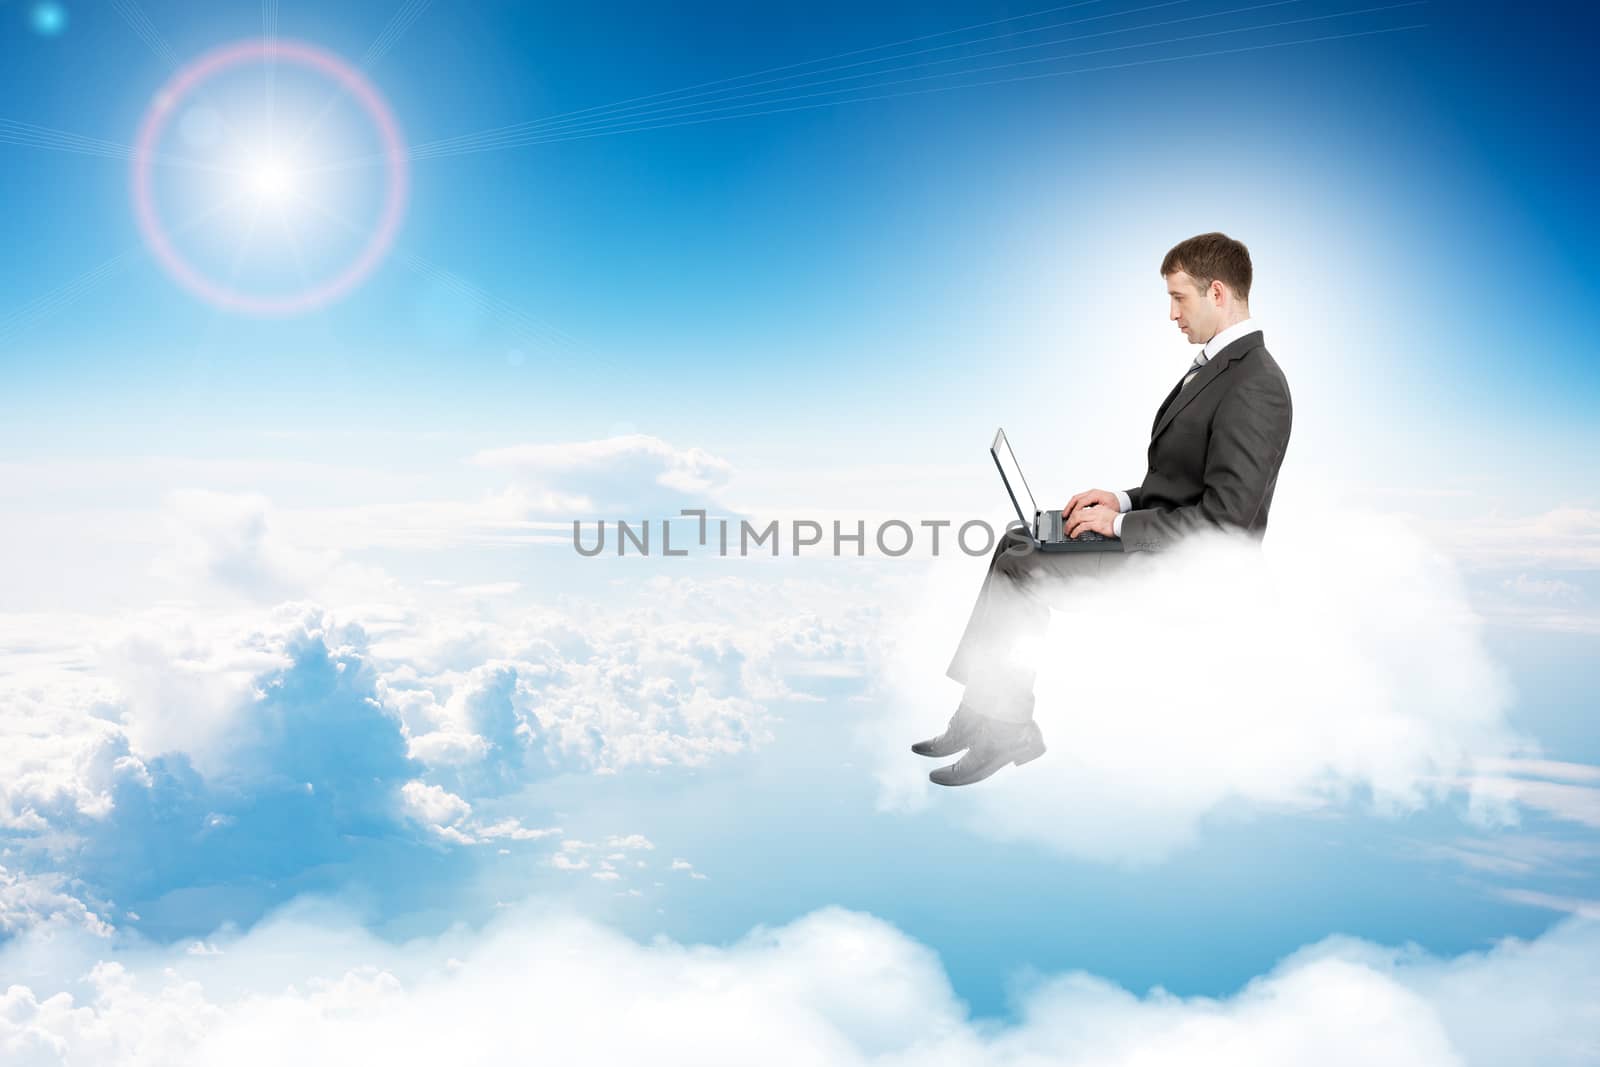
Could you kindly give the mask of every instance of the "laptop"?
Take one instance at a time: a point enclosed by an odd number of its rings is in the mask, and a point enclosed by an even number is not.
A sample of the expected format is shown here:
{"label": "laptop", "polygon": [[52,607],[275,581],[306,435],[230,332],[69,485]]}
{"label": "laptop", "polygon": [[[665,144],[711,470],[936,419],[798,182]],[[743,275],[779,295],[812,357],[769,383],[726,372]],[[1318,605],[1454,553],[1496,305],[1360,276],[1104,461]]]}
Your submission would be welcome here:
{"label": "laptop", "polygon": [[1121,541],[1092,531],[1084,531],[1075,538],[1066,538],[1061,509],[1042,511],[1038,508],[1002,428],[997,431],[990,451],[1024,528],[1030,532],[1036,549],[1047,552],[1090,551],[1122,551]]}

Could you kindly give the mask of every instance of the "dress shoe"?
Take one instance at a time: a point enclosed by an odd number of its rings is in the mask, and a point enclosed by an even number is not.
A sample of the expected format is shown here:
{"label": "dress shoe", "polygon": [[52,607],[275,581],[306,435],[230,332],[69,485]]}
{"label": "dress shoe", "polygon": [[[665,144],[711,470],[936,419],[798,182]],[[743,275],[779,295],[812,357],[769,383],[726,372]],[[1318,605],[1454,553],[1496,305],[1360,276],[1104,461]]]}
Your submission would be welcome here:
{"label": "dress shoe", "polygon": [[915,754],[932,757],[944,757],[968,748],[976,738],[982,718],[963,702],[952,716],[944,732],[936,737],[915,743],[910,748]]}
{"label": "dress shoe", "polygon": [[984,718],[965,755],[953,764],[930,771],[929,777],[934,783],[949,786],[965,785],[983,780],[1010,763],[1021,765],[1042,755],[1047,750],[1036,722],[1014,723]]}

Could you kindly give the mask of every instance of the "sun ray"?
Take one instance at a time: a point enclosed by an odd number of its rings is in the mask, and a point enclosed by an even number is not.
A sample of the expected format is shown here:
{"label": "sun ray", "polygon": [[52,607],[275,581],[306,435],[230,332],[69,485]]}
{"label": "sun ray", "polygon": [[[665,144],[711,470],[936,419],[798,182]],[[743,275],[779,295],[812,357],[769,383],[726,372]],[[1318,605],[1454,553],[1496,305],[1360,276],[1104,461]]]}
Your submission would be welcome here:
{"label": "sun ray", "polygon": [[[136,0],[110,0],[112,7],[134,33],[156,57],[172,70],[182,69],[182,61],[165,39]],[[236,145],[241,141],[239,133],[218,110],[224,131]]]}
{"label": "sun ray", "polygon": [[[374,65],[386,54],[406,31],[427,9],[431,0],[405,0],[364,54],[358,66],[359,70],[369,74]],[[339,98],[339,93],[335,92],[330,94],[310,120],[301,125],[290,145],[291,152],[298,150],[306,138],[320,125]]]}
{"label": "sun ray", "polygon": [[[717,79],[673,90],[666,90],[606,105],[597,105],[551,117],[558,118],[579,115],[691,92],[697,90],[810,66],[906,45],[1052,14],[1093,4],[1100,0],[1076,0],[1078,1],[1033,12],[991,20],[949,30],[920,35],[893,42],[850,50],[828,57],[786,64],[759,71]],[[514,129],[526,124],[513,124],[506,127],[481,132],[486,134]],[[475,134],[461,135],[467,138],[479,136]]]}
{"label": "sun ray", "polygon": [[[742,96],[782,93],[777,98],[718,106],[719,98],[659,106],[660,113],[599,115],[575,124],[552,126],[563,121],[561,116],[416,145],[409,154],[412,161],[516,148],[788,113],[847,104],[863,103],[1193,60],[1227,55],[1366,37],[1426,28],[1425,24],[1413,24],[1255,44],[1162,57],[1038,72],[883,92],[884,88],[999,73],[1032,65],[1061,62],[1136,48],[1162,47],[1210,37],[1225,38],[1310,22],[1396,10],[1420,5],[1428,0],[1404,0],[1400,2],[1197,34],[1167,36],[1160,40],[1038,57],[1019,61],[965,68],[871,84],[800,93],[841,79],[816,80]],[[997,50],[983,55],[1061,44],[1067,41],[1171,25],[1192,19],[1184,18]],[[369,154],[335,161],[313,169],[315,173],[336,172],[374,165],[382,161],[378,155]],[[873,71],[874,75],[891,74],[955,60],[938,60]],[[1296,2],[1300,0],[1272,0],[1233,9],[1228,13],[1239,13]],[[869,62],[898,62],[906,55],[889,55]],[[996,39],[1039,30],[1035,28],[994,35]],[[958,61],[970,64],[974,56],[964,56]],[[809,77],[827,70],[788,77]],[[733,100],[739,97],[723,95],[722,100]],[[971,45],[970,39],[956,45]]]}
{"label": "sun ray", "polygon": [[[875,90],[933,80],[966,77],[1141,48],[1163,47],[1188,41],[1219,37],[1226,38],[1303,23],[1416,6],[1428,0],[1403,0],[1397,3],[1157,40],[1075,52],[898,79],[866,85],[787,95],[776,99],[701,108],[683,113],[633,119],[625,117],[546,133],[536,132],[443,150],[429,150],[426,144],[412,149],[412,158],[419,160],[584,139],[592,137],[678,127],[732,119],[749,118],[844,104],[871,102],[897,98],[1187,60],[1423,28],[1414,25],[1259,44],[1221,50],[1001,78],[884,93]],[[808,100],[864,92],[874,94],[827,100],[798,106],[785,106]],[[784,91],[813,88],[812,84],[785,87]],[[915,66],[875,72],[883,75]]]}
{"label": "sun ray", "polygon": [[[113,276],[135,256],[140,246],[136,245],[127,248],[98,265],[29,302],[0,320],[0,350],[4,348],[36,324],[85,295]],[[237,203],[241,197],[237,195],[178,223],[173,228],[174,234],[186,232],[208,221]]]}

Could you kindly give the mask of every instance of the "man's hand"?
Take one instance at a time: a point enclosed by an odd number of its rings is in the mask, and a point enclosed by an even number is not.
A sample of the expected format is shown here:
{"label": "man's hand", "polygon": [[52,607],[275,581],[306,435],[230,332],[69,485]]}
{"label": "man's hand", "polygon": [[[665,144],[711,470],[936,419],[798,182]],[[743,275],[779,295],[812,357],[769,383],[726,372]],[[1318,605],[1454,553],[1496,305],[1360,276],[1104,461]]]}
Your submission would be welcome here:
{"label": "man's hand", "polygon": [[[1064,525],[1072,523],[1074,512],[1087,507],[1100,507],[1109,509],[1109,514],[1114,515],[1120,511],[1120,502],[1115,493],[1098,489],[1081,492],[1072,497],[1063,512]],[[1111,532],[1106,529],[1105,533],[1109,536]]]}
{"label": "man's hand", "polygon": [[1109,507],[1097,503],[1079,506],[1075,510],[1075,517],[1065,523],[1066,537],[1073,538],[1085,530],[1091,530],[1110,538],[1115,537],[1114,528],[1115,516],[1118,512],[1117,503],[1114,499]]}

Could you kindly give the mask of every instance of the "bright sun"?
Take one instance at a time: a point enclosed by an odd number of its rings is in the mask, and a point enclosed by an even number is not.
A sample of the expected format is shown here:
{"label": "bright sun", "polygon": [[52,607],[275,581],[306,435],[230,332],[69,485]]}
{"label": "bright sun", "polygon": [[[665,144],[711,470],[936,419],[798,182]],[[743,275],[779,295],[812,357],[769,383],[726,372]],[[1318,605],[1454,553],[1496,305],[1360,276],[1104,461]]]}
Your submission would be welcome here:
{"label": "bright sun", "polygon": [[[132,147],[133,200],[141,234],[174,279],[196,295],[226,309],[261,315],[295,315],[336,301],[365,280],[389,250],[403,214],[408,184],[407,152],[392,111],[360,69],[318,46],[264,35],[222,45],[182,67],[153,97]],[[215,236],[176,239],[178,232],[203,227]],[[326,99],[320,111],[301,111],[298,104]],[[162,214],[178,214],[176,228]],[[226,280],[212,276],[226,267]]]}
{"label": "bright sun", "polygon": [[251,191],[258,200],[276,203],[282,203],[292,198],[295,191],[296,181],[295,171],[281,159],[268,158],[257,161],[247,172],[247,180]]}

